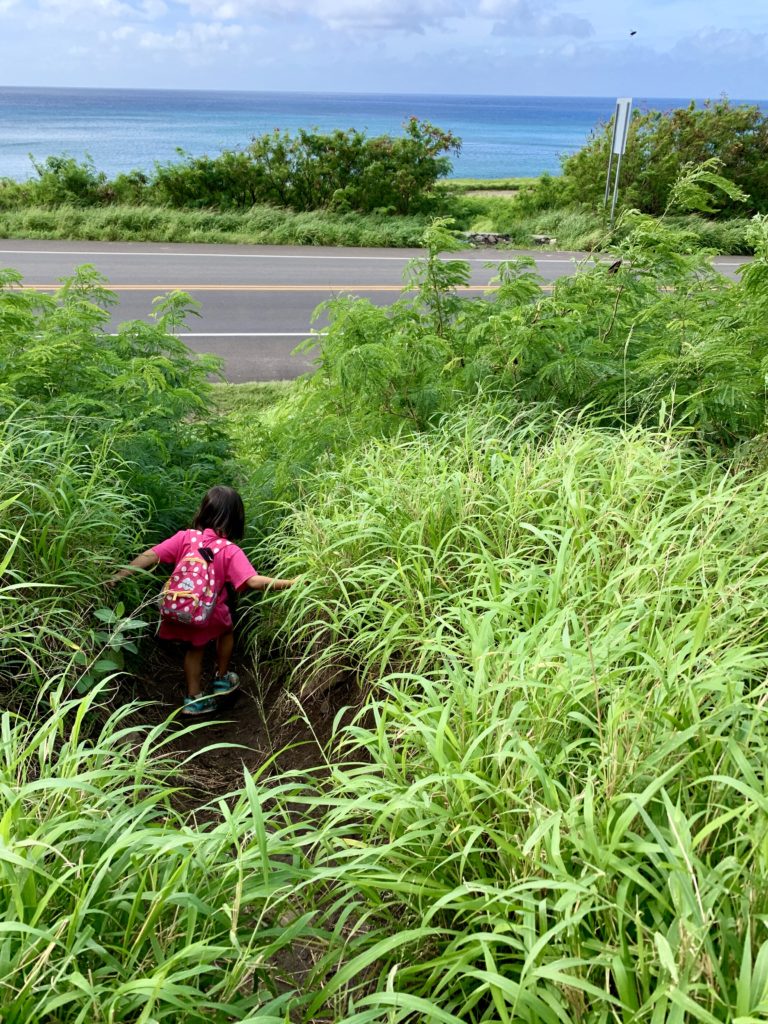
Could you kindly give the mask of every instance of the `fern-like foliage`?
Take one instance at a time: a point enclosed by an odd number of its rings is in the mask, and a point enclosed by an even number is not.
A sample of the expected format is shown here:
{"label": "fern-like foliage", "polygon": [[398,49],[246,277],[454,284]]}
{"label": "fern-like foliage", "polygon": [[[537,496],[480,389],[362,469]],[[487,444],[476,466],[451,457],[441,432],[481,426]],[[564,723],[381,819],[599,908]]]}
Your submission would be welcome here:
{"label": "fern-like foliage", "polygon": [[[751,232],[756,255],[735,283],[712,269],[712,252],[702,248],[693,234],[672,227],[666,220],[630,211],[624,215],[624,239],[607,260],[584,261],[573,276],[558,279],[550,295],[543,294],[532,259],[516,259],[500,264],[490,292],[480,300],[461,294],[471,275],[467,262],[449,257],[460,246],[446,221],[437,221],[424,238],[426,255],[407,265],[403,297],[388,309],[348,296],[325,303],[320,312],[328,319],[327,330],[302,346],[317,353],[317,366],[261,438],[269,457],[253,482],[256,494],[268,500],[295,497],[314,466],[373,437],[429,430],[458,405],[489,395],[512,404],[539,403],[561,410],[577,409],[604,422],[618,424],[672,421],[703,442],[728,449],[765,431],[768,360],[768,218],[755,218]],[[736,202],[739,193],[710,160],[697,168],[685,167],[669,198],[669,208],[701,208],[718,192]]]}
{"label": "fern-like foliage", "polygon": [[98,444],[107,435],[125,462],[126,484],[136,492],[152,499],[158,530],[166,529],[197,502],[199,489],[219,478],[229,445],[212,406],[209,378],[221,372],[220,359],[193,354],[178,335],[190,314],[196,313],[196,304],[183,292],[156,299],[150,321],[124,322],[113,337],[108,328],[110,307],[117,301],[104,276],[87,264],[64,281],[54,297],[24,290],[22,276],[7,270],[0,275],[0,412],[5,415],[20,407],[21,415],[51,424],[74,424],[83,443]]}

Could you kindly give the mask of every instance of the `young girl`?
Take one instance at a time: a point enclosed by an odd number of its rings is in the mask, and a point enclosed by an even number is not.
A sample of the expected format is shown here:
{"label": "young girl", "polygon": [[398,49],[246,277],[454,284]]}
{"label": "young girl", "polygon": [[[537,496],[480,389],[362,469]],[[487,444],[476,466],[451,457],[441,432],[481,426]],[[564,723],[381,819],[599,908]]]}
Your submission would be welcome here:
{"label": "young girl", "polygon": [[[176,566],[188,553],[202,550],[219,590],[215,605],[207,620],[201,623],[172,621],[166,618],[161,619],[159,636],[165,639],[181,641],[187,644],[184,665],[188,693],[181,713],[191,716],[205,714],[215,709],[216,697],[230,693],[237,689],[240,680],[228,669],[234,642],[232,617],[227,598],[227,583],[236,590],[286,589],[296,581],[265,577],[257,573],[242,550],[233,541],[241,539],[244,533],[244,509],[241,497],[234,489],[217,485],[207,492],[196,515],[191,529],[181,531],[137,556],[127,567],[119,571],[109,582],[114,583],[131,573],[133,569],[148,569],[160,562]],[[205,647],[214,640],[216,644],[217,674],[209,692],[204,692],[202,674]]]}

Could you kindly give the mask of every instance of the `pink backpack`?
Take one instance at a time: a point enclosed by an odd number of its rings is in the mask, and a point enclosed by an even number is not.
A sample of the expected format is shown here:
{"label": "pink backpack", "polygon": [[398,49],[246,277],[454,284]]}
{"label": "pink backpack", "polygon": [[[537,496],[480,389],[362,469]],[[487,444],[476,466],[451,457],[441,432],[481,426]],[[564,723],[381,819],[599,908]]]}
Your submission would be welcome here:
{"label": "pink backpack", "polygon": [[[198,542],[193,542],[177,564],[161,592],[159,599],[159,608],[161,617],[169,621],[196,626],[204,625],[209,619],[217,603],[221,587],[217,586],[213,563],[215,554],[210,548],[198,546]],[[230,541],[225,541],[225,546],[229,545]]]}

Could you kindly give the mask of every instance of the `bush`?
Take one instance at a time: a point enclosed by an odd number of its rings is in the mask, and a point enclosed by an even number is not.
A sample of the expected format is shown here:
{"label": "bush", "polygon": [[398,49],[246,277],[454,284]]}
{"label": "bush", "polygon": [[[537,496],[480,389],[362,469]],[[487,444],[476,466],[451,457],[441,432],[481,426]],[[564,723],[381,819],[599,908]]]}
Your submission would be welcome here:
{"label": "bush", "polygon": [[179,149],[177,161],[156,165],[152,175],[137,170],[117,175],[113,181],[95,168],[89,156],[82,163],[65,154],[31,162],[38,178],[22,183],[0,178],[0,209],[10,210],[34,205],[44,208],[150,204],[203,211],[245,211],[264,203],[297,211],[329,210],[405,215],[423,211],[430,203],[430,193],[438,178],[447,174],[451,166],[448,154],[460,152],[461,141],[450,133],[412,116],[404,125],[404,135],[370,137],[354,129],[326,134],[301,128],[295,136],[277,130],[254,139],[245,150],[224,150],[217,156],[192,156]]}
{"label": "bush", "polygon": [[262,202],[301,211],[331,208],[369,213],[383,210],[405,215],[422,208],[435,181],[450,170],[449,158],[441,154],[459,151],[460,143],[453,135],[412,117],[405,125],[405,136],[367,138],[363,132],[352,130],[324,134],[300,129],[294,137],[279,130],[254,139],[246,151],[225,151],[217,157],[190,157],[180,151],[183,161],[157,166],[149,189],[156,200],[178,208],[246,209]]}
{"label": "bush", "polygon": [[34,194],[40,204],[46,206],[57,206],[63,204],[82,206],[98,205],[110,199],[106,174],[96,169],[90,157],[81,162],[65,154],[58,156],[47,156],[43,162],[31,161],[39,179],[34,183]]}
{"label": "bush", "polygon": [[728,449],[765,431],[767,411],[764,370],[768,354],[763,326],[768,255],[768,220],[759,218],[750,224],[749,240],[757,255],[737,284],[716,273],[693,231],[639,214],[622,221],[623,240],[616,248],[617,264],[611,272],[604,262],[584,265],[575,276],[560,278],[545,297],[533,261],[525,258],[498,263],[493,296],[469,300],[460,293],[469,278],[469,265],[462,260],[444,260],[439,253],[458,247],[444,223],[436,222],[425,235],[428,257],[408,264],[405,295],[390,307],[380,307],[364,299],[341,297],[321,306],[329,318],[323,336],[306,341],[301,349],[318,351],[318,369],[273,417],[255,428],[263,461],[254,468],[250,485],[260,508],[269,511],[275,501],[295,499],[304,473],[371,438],[430,431],[446,413],[482,394],[529,403],[544,403],[558,409],[586,408],[598,421],[625,425],[666,419],[690,430],[702,442]]}
{"label": "bush", "polygon": [[114,449],[123,461],[123,481],[132,493],[151,499],[155,526],[162,532],[194,509],[199,491],[217,480],[228,450],[227,440],[211,406],[210,374],[220,371],[218,358],[194,355],[176,335],[195,306],[182,292],[155,301],[152,322],[134,321],[121,324],[114,338],[105,331],[114,297],[105,286],[105,279],[91,267],[83,266],[65,282],[54,297],[20,290],[21,276],[13,271],[2,271],[0,281],[0,415],[9,415],[21,406],[20,414],[66,430],[71,423],[82,442],[99,447],[105,437],[113,438]]}
{"label": "bush", "polygon": [[[652,111],[645,113],[634,111],[629,128],[626,153],[621,166],[622,202],[656,216],[664,212],[670,189],[686,164],[704,164],[713,157],[719,161],[722,173],[750,196],[748,207],[725,196],[720,208],[721,217],[768,211],[768,117],[757,106],[735,105],[724,99],[697,108],[695,104],[666,112]],[[556,191],[569,201],[596,204],[602,200],[612,131],[612,120],[578,152],[564,158],[562,180]]]}

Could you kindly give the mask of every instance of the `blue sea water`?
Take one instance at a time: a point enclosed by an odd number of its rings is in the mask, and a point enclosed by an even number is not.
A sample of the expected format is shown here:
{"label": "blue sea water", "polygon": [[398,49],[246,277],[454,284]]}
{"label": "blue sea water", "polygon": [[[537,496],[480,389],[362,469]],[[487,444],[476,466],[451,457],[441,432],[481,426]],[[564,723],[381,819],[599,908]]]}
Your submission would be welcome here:
{"label": "blue sea water", "polygon": [[[594,128],[613,114],[614,98],[466,96],[234,92],[0,87],[0,176],[23,179],[34,175],[28,154],[38,158],[66,153],[81,159],[88,153],[97,167],[111,175],[136,168],[150,171],[154,163],[175,160],[177,147],[196,155],[246,146],[251,137],[276,129],[318,128],[322,130],[356,128],[371,134],[398,133],[404,120],[414,115],[453,132],[463,140],[461,155],[454,160],[453,175],[484,178],[537,175],[545,171],[558,173],[560,156],[579,149]],[[640,99],[633,101],[641,109],[666,109],[689,102],[683,99]]]}

